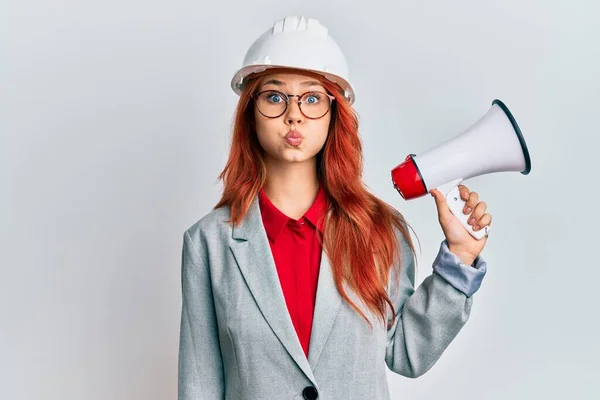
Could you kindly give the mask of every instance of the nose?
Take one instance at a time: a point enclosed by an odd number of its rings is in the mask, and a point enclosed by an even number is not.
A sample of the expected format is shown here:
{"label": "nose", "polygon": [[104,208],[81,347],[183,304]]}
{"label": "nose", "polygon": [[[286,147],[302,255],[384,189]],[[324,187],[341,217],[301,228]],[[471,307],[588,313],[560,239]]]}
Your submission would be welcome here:
{"label": "nose", "polygon": [[285,115],[286,122],[289,124],[294,124],[294,123],[298,124],[302,122],[304,118],[303,114],[301,113],[297,99],[295,97],[291,97]]}

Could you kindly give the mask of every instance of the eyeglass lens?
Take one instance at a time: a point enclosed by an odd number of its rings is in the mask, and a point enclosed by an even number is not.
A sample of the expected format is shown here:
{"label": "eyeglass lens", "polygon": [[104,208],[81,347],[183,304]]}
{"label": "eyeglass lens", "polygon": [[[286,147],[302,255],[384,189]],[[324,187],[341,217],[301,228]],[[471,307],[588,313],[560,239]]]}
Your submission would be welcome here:
{"label": "eyeglass lens", "polygon": [[[300,99],[300,108],[303,114],[309,118],[319,118],[325,115],[329,109],[331,104],[330,98],[324,93],[316,91],[304,93]],[[257,107],[262,114],[268,117],[277,117],[283,114],[286,110],[287,106],[286,97],[283,93],[276,91],[268,91],[260,93],[257,97]],[[296,101],[294,96],[288,101]]]}

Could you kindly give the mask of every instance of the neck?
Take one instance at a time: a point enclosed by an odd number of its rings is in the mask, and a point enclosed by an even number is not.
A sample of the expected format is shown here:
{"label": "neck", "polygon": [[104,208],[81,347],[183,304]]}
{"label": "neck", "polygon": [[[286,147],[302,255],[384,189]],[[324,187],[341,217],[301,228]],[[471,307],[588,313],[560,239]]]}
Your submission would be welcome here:
{"label": "neck", "polygon": [[294,219],[298,219],[303,216],[313,203],[319,188],[319,182],[317,174],[316,162],[316,158],[313,158],[305,162],[293,163],[286,162],[282,163],[275,160],[267,160],[267,179],[264,188],[265,193],[271,202],[282,212],[289,217]]}

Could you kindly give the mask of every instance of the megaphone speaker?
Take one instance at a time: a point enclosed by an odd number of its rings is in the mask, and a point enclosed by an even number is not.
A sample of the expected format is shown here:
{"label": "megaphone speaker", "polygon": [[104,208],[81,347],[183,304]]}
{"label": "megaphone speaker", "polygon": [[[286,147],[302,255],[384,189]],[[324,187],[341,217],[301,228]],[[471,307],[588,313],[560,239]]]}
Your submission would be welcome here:
{"label": "megaphone speaker", "polygon": [[531,170],[531,159],[522,133],[513,115],[502,101],[495,99],[487,113],[463,133],[419,155],[409,154],[402,163],[395,167],[391,172],[393,185],[405,200],[415,199],[425,195],[433,188],[437,188],[446,198],[449,208],[471,235],[478,240],[489,234],[489,227],[475,232],[467,222],[468,216],[462,212],[465,202],[459,195],[458,185],[468,178],[496,172],[515,171],[527,175]]}

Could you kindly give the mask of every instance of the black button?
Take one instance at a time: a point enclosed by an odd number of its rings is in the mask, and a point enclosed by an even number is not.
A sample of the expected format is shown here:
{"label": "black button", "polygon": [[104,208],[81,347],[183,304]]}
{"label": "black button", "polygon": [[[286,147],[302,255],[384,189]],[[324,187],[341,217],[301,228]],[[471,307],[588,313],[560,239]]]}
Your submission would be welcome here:
{"label": "black button", "polygon": [[311,386],[309,386],[304,388],[302,393],[305,400],[316,400],[318,397],[318,392],[315,387]]}

